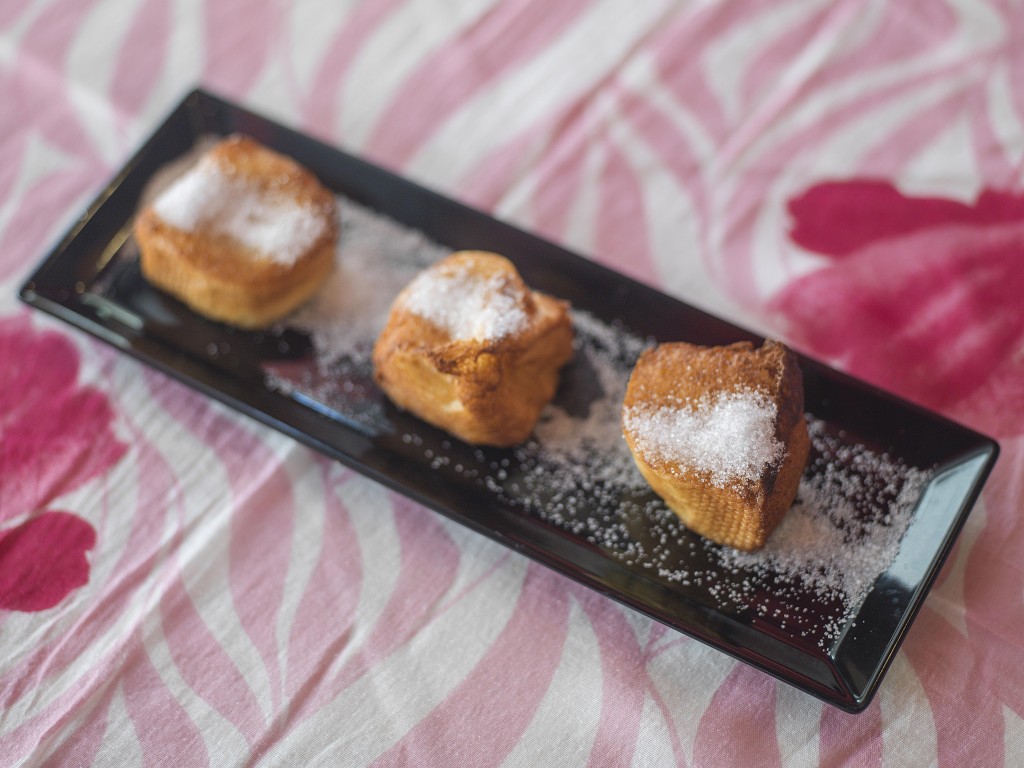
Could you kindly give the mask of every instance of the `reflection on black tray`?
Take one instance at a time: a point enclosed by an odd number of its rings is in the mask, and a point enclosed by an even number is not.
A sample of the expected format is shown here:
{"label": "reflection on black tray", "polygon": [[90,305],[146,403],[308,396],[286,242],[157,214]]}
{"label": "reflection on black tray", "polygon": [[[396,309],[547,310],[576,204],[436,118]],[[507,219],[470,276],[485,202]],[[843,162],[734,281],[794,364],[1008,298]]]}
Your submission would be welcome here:
{"label": "reflection on black tray", "polygon": [[[188,96],[21,290],[25,299],[198,389],[407,495],[608,595],[851,712],[866,707],[952,545],[996,457],[993,441],[804,359],[806,406],[813,416],[816,450],[801,487],[804,504],[816,504],[812,516],[791,510],[794,525],[828,525],[829,535],[868,536],[866,524],[892,514],[892,537],[903,536],[898,554],[853,607],[807,564],[792,566],[793,551],[744,557],[691,535],[635,477],[622,449],[561,437],[565,424],[591,427],[613,411],[614,385],[646,339],[716,344],[757,337],[522,232],[200,91]],[[468,447],[392,407],[373,385],[366,353],[327,355],[315,323],[296,323],[262,332],[242,332],[202,319],[142,280],[127,232],[145,184],[161,166],[187,152],[202,136],[242,131],[297,159],[352,204],[381,214],[443,247],[492,249],[512,258],[529,285],[572,301],[580,346],[549,413],[566,421],[539,427],[537,439],[515,450]],[[869,452],[877,467],[858,478],[872,504],[822,506],[834,474],[851,471],[853,452]],[[902,497],[884,489],[895,478]]]}

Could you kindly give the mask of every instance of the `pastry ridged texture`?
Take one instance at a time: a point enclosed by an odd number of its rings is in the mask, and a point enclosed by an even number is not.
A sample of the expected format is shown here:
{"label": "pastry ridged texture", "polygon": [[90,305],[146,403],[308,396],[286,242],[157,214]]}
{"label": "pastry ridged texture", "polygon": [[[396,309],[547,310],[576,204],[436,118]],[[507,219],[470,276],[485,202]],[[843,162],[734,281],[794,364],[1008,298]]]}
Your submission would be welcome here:
{"label": "pastry ridged texture", "polygon": [[528,439],[542,410],[556,392],[561,367],[571,358],[573,334],[568,303],[528,288],[510,260],[492,252],[462,251],[447,257],[418,275],[394,300],[386,326],[377,339],[373,353],[375,380],[393,403],[466,442],[479,445],[512,446]]}
{"label": "pastry ridged texture", "polygon": [[[653,489],[690,529],[713,541],[749,552],[762,547],[794,501],[809,451],[809,438],[804,414],[802,377],[795,355],[782,344],[768,340],[757,350],[749,341],[720,347],[705,347],[683,343],[666,343],[642,353],[629,380],[623,406],[623,432],[638,468]],[[699,411],[722,403],[747,418],[746,430],[755,431],[757,417],[770,420],[763,432],[750,440],[764,442],[747,462],[745,470],[733,476],[714,463],[732,466],[730,452],[752,451],[751,445],[729,445],[728,428],[720,435],[693,435],[696,441],[713,447],[710,457],[694,459],[690,448],[683,444],[676,455],[652,449],[651,435],[642,434],[653,413],[671,414],[680,409],[683,423],[724,427],[721,418]],[[679,441],[681,436],[669,434],[662,437]]]}
{"label": "pastry ridged texture", "polygon": [[134,233],[139,246],[142,273],[151,283],[207,317],[244,328],[263,328],[285,317],[314,294],[333,270],[339,227],[335,197],[304,167],[250,138],[238,134],[219,141],[137,216]]}

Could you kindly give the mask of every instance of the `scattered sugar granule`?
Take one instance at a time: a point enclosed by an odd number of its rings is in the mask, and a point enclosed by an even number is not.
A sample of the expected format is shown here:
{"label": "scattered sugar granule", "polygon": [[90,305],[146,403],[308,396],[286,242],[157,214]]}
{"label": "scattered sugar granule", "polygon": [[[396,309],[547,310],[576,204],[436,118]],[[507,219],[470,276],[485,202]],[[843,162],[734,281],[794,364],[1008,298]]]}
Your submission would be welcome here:
{"label": "scattered sugar granule", "polygon": [[755,481],[767,467],[782,459],[786,448],[775,436],[776,405],[762,394],[752,391],[724,392],[716,397],[706,396],[691,404],[653,409],[638,407],[624,409],[623,423],[634,439],[638,450],[648,462],[666,462],[672,465],[688,467],[708,475],[712,484],[723,488],[740,481]]}
{"label": "scattered sugar granule", "polygon": [[809,416],[808,423],[813,455],[801,481],[796,501],[761,551],[747,553],[723,547],[719,553],[723,569],[745,569],[752,584],[771,584],[780,604],[809,593],[817,595],[823,603],[838,601],[837,607],[825,622],[828,612],[817,617],[822,647],[838,637],[843,626],[853,618],[876,581],[894,561],[923,490],[932,474],[828,433],[827,423]]}
{"label": "scattered sugar granule", "polygon": [[512,287],[504,275],[480,276],[470,271],[463,263],[438,265],[419,274],[402,293],[400,301],[406,310],[440,327],[453,339],[495,340],[518,332],[528,324],[529,319]]}
{"label": "scattered sugar granule", "polygon": [[288,196],[261,189],[256,185],[228,173],[210,158],[204,158],[161,193],[152,204],[156,214],[168,224],[186,232],[207,228],[212,232],[225,235],[272,261],[285,265],[293,264],[323,233],[325,221],[309,206],[300,204]]}
{"label": "scattered sugar granule", "polygon": [[[813,451],[794,506],[761,551],[748,554],[710,543],[691,533],[646,485],[622,436],[619,412],[632,366],[650,342],[587,312],[573,309],[577,356],[562,372],[562,391],[572,393],[547,405],[532,439],[508,453],[464,446],[456,441],[432,442],[415,433],[404,434],[401,441],[434,468],[485,488],[500,502],[562,530],[627,567],[679,586],[691,598],[783,627],[787,633],[827,648],[855,616],[867,593],[896,555],[929,473],[867,448],[817,418],[807,417]],[[325,289],[291,320],[313,338],[316,355],[302,379],[282,379],[282,388],[316,408],[318,403],[373,433],[388,430],[386,411],[371,383],[370,351],[395,296],[424,269],[452,252],[385,216],[343,198],[338,268]],[[712,440],[712,448],[732,454],[748,441],[759,445],[740,465],[749,467],[778,450],[768,438],[775,415],[766,398],[748,395],[720,402],[720,415],[738,416],[740,439]]]}

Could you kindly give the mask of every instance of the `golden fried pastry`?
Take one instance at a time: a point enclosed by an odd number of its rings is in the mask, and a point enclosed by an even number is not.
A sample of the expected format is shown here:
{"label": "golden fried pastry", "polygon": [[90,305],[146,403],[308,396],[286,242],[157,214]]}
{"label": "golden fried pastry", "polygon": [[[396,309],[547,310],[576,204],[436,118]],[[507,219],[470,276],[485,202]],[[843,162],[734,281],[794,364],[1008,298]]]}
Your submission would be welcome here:
{"label": "golden fried pastry", "polygon": [[251,139],[236,135],[217,143],[141,212],[135,223],[135,235],[140,248],[142,273],[148,280],[203,315],[245,328],[260,328],[278,321],[310,297],[332,271],[339,227],[334,196],[305,168]]}
{"label": "golden fried pastry", "polygon": [[512,263],[498,254],[465,250],[451,255],[421,273],[395,298],[387,323],[372,352],[376,381],[395,404],[469,443],[502,446],[518,444],[529,436],[545,404],[555,395],[560,369],[572,356],[572,328],[567,303],[527,288]]}
{"label": "golden fried pastry", "polygon": [[809,451],[809,438],[803,410],[803,383],[796,356],[781,343],[767,340],[758,350],[749,341],[721,347],[704,347],[683,343],[667,343],[642,353],[629,380],[623,406],[623,432],[638,467],[652,488],[690,529],[716,542],[744,550],[760,549],[792,504]]}

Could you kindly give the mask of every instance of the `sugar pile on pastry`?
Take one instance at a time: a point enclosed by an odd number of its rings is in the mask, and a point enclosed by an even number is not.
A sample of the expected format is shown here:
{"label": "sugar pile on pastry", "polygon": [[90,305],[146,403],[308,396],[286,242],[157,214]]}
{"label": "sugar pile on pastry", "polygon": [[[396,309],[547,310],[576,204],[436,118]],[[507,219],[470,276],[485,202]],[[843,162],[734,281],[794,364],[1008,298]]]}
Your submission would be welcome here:
{"label": "sugar pile on pastry", "polygon": [[528,438],[544,406],[555,396],[561,367],[572,357],[573,335],[568,303],[528,288],[510,260],[489,252],[465,251],[455,253],[421,272],[395,298],[386,324],[372,351],[376,382],[395,404],[470,444],[512,446]]}
{"label": "sugar pile on pastry", "polygon": [[704,347],[683,343],[665,343],[642,354],[630,377],[623,405],[623,432],[641,474],[687,527],[713,541],[746,551],[761,548],[793,502],[810,448],[804,411],[802,378],[795,355],[779,342],[767,341],[757,350],[748,341],[722,347]]}
{"label": "sugar pile on pastry", "polygon": [[304,302],[320,287],[333,268],[338,232],[337,208],[334,196],[306,168],[246,137],[236,135],[218,142],[139,214],[135,226],[142,272],[146,279],[203,315],[244,328],[265,327],[283,318]]}

